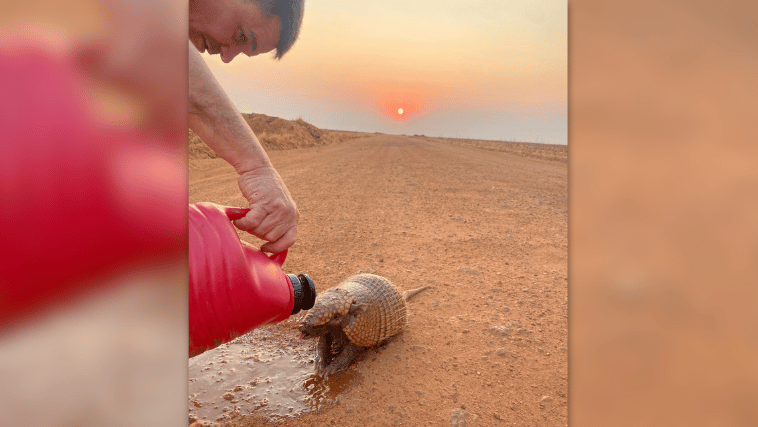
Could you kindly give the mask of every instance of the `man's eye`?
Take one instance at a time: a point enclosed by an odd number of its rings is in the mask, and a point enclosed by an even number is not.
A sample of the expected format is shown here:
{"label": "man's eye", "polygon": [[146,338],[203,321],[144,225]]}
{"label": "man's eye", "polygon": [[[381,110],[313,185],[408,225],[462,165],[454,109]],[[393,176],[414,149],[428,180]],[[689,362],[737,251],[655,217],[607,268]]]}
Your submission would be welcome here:
{"label": "man's eye", "polygon": [[237,31],[236,40],[241,43],[246,43],[247,41],[247,37],[244,33],[244,31],[240,28],[242,27],[238,27]]}

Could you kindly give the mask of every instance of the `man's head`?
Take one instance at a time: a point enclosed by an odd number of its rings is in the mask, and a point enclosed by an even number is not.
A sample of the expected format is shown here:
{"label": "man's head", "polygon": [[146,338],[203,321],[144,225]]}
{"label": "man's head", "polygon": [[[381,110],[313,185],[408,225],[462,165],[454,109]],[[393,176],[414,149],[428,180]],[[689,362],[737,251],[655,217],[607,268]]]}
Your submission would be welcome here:
{"label": "man's head", "polygon": [[211,54],[220,54],[223,62],[229,62],[239,53],[254,56],[276,49],[276,59],[281,58],[291,47],[297,38],[302,21],[303,9],[303,0],[189,0],[189,37],[191,41],[200,52],[207,51]]}

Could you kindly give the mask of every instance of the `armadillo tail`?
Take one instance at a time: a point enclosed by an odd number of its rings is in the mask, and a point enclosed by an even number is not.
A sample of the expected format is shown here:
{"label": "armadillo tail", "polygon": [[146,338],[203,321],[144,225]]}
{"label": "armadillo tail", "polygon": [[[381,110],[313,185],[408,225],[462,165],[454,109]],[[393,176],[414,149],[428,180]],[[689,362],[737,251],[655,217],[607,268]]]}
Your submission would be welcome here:
{"label": "armadillo tail", "polygon": [[407,301],[408,300],[417,294],[431,287],[429,286],[426,286],[415,289],[409,290],[403,292],[404,299]]}

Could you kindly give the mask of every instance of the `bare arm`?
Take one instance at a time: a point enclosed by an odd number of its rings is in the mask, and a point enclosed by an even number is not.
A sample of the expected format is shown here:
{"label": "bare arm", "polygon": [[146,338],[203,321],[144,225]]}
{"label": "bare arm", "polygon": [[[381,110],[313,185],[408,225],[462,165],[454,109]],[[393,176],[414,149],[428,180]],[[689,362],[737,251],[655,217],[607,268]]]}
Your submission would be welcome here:
{"label": "bare arm", "polygon": [[222,158],[234,166],[238,173],[261,167],[271,167],[269,159],[256,137],[243,118],[226,94],[195,47],[190,42],[189,47],[189,89],[188,118],[190,128],[212,149]]}
{"label": "bare arm", "polygon": [[269,242],[261,248],[270,252],[280,252],[292,245],[295,241],[299,214],[292,198],[283,181],[271,164],[269,158],[254,134],[215,78],[200,54],[193,45],[189,43],[188,77],[189,81],[188,116],[189,127],[212,149],[222,158],[231,164],[240,176],[238,182],[240,189],[249,202],[250,212],[243,218],[235,221],[235,226]]}

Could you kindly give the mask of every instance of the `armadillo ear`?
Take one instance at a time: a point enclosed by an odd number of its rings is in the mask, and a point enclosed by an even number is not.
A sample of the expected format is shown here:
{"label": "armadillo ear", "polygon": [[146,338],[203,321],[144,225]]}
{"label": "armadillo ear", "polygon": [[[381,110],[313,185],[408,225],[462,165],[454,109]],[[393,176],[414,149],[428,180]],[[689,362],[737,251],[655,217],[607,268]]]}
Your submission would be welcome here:
{"label": "armadillo ear", "polygon": [[348,314],[349,312],[349,314],[354,316],[363,312],[367,309],[367,304],[363,303],[357,304],[359,303],[354,302],[350,307]]}

